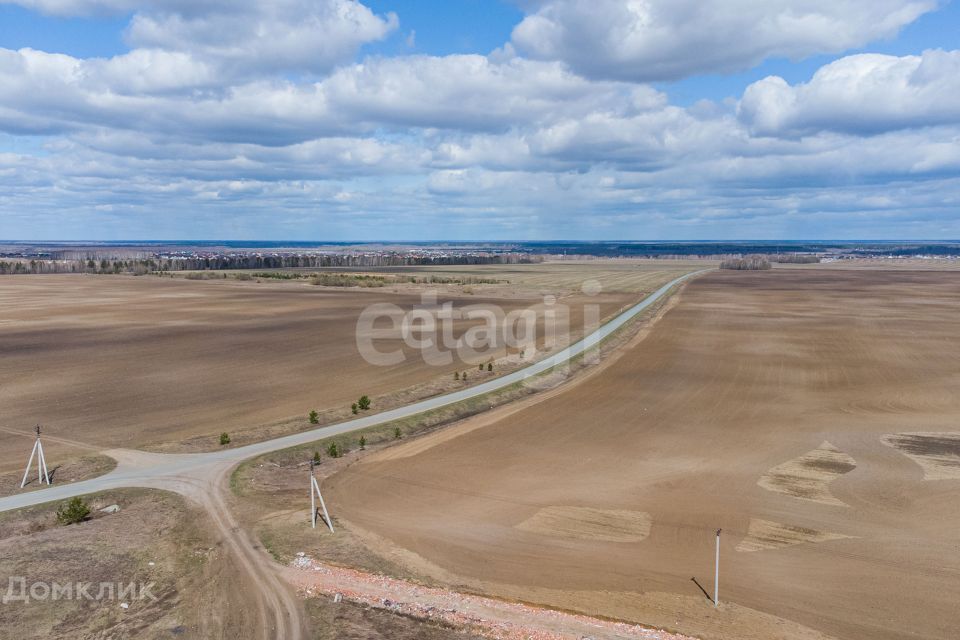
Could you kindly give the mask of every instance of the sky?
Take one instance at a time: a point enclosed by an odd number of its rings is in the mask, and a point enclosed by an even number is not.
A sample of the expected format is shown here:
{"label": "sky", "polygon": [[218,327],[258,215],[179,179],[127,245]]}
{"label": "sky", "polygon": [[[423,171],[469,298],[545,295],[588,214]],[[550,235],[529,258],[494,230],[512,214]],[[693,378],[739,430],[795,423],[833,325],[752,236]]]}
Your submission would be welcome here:
{"label": "sky", "polygon": [[232,239],[302,241],[840,239],[960,239],[960,5],[942,0],[365,0],[0,0],[0,240]]}

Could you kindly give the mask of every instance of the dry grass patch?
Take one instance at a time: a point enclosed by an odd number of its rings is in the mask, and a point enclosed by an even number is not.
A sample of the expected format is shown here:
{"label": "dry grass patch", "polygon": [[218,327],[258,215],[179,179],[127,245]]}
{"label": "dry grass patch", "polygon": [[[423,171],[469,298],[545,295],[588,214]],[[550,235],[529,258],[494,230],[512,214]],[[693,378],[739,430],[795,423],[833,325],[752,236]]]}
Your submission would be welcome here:
{"label": "dry grass patch", "polygon": [[841,534],[820,531],[810,528],[776,522],[751,517],[747,535],[737,546],[736,550],[740,552],[751,552],[783,548],[789,546],[806,543],[817,543],[832,540],[847,539],[851,537]]}
{"label": "dry grass patch", "polygon": [[585,507],[551,506],[539,510],[533,516],[517,525],[517,529],[550,537],[607,542],[640,542],[649,535],[651,524],[650,514],[644,512],[627,510],[608,510]]}
{"label": "dry grass patch", "polygon": [[[47,463],[51,482],[55,485],[80,481],[106,474],[116,467],[116,460],[104,455],[91,455],[54,464]],[[21,489],[20,484],[23,478],[23,470],[16,471],[0,474],[0,496],[6,496],[25,491],[31,491],[46,488],[47,484],[38,482],[36,471],[36,459],[27,478],[27,485]]]}
{"label": "dry grass patch", "polygon": [[[91,599],[80,597],[10,602],[0,607],[0,627],[3,637],[23,639],[82,638],[164,638],[186,633],[188,637],[211,637],[203,615],[196,605],[203,599],[215,606],[215,582],[205,582],[211,575],[212,561],[218,554],[215,542],[208,537],[205,519],[179,496],[164,492],[144,490],[117,490],[86,496],[93,512],[88,520],[75,525],[57,526],[55,519],[56,503],[0,514],[0,576],[22,576],[28,586],[36,582],[65,584],[92,583],[88,591],[93,598],[100,592],[99,583],[112,583],[115,597],[118,584],[152,584],[149,591],[157,598]],[[121,510],[107,515],[98,509],[116,504]]]}
{"label": "dry grass patch", "polygon": [[330,598],[318,597],[308,599],[306,605],[307,614],[310,617],[314,640],[480,640],[480,636],[464,633],[438,623],[433,623],[359,604],[349,602],[345,600],[335,604]]}
{"label": "dry grass patch", "polygon": [[765,489],[801,499],[838,506],[848,506],[832,495],[828,485],[840,476],[853,470],[856,466],[856,462],[852,457],[838,449],[825,440],[817,449],[772,468],[760,478],[757,484]]}
{"label": "dry grass patch", "polygon": [[924,470],[924,480],[947,480],[960,478],[960,433],[952,432],[917,432],[888,435],[881,439],[883,443],[896,449],[918,464]]}

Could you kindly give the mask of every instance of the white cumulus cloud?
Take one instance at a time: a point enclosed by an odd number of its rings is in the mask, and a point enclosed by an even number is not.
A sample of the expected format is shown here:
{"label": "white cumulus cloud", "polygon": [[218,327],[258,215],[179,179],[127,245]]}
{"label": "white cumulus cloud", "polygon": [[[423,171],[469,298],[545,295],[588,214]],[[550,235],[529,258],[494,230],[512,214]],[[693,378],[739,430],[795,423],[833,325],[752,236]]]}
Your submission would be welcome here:
{"label": "white cumulus cloud", "polygon": [[135,48],[160,50],[184,55],[202,65],[214,66],[225,79],[286,72],[323,74],[338,65],[352,60],[362,45],[383,39],[398,27],[396,14],[378,15],[357,0],[205,0],[198,2],[178,0],[5,0],[53,15],[81,15],[101,12],[134,13],[126,32],[126,40]]}
{"label": "white cumulus cloud", "polygon": [[531,11],[511,34],[514,48],[533,58],[565,61],[577,72],[592,77],[645,81],[670,80],[705,73],[730,72],[748,68],[769,57],[802,58],[816,53],[839,52],[881,38],[891,37],[922,14],[936,8],[936,0],[546,0],[524,4]]}
{"label": "white cumulus cloud", "polygon": [[960,122],[960,51],[929,50],[922,54],[902,57],[874,54],[861,54],[842,58],[820,68],[809,81],[792,86],[778,76],[767,77],[747,87],[739,106],[739,117],[756,133],[764,135],[801,135],[814,131],[827,130],[866,133]]}

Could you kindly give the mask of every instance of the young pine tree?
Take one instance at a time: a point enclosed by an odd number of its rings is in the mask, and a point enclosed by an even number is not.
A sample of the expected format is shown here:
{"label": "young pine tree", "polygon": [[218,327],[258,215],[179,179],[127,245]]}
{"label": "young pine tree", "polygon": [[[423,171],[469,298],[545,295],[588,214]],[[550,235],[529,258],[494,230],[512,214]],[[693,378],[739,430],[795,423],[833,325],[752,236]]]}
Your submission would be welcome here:
{"label": "young pine tree", "polygon": [[71,499],[66,503],[62,504],[58,509],[56,515],[57,522],[62,525],[68,525],[78,523],[86,519],[90,513],[90,509],[87,503],[80,497],[78,496]]}

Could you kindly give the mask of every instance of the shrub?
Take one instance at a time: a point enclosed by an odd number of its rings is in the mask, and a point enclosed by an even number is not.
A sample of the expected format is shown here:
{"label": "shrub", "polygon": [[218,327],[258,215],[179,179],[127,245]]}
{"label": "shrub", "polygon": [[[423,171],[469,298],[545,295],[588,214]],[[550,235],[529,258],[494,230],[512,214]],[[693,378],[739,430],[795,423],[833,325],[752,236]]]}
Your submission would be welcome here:
{"label": "shrub", "polygon": [[309,413],[309,422],[312,424],[319,424],[318,413],[316,410],[311,410]]}
{"label": "shrub", "polygon": [[333,458],[337,458],[341,457],[342,453],[340,448],[336,442],[331,442],[327,448],[327,452],[329,456]]}
{"label": "shrub", "polygon": [[374,287],[383,287],[386,283],[386,278],[382,276],[378,276],[362,274],[322,273],[316,273],[311,278],[312,284],[320,286],[343,287],[351,287],[355,286],[371,288]]}
{"label": "shrub", "polygon": [[364,436],[359,437],[359,446],[360,450],[365,450],[366,440]]}
{"label": "shrub", "polygon": [[229,434],[226,432],[224,432],[220,434],[219,441],[220,445],[226,445],[230,443],[231,441]]}
{"label": "shrub", "polygon": [[355,415],[358,414],[358,407],[357,403],[353,403],[351,406],[352,413]]}
{"label": "shrub", "polygon": [[785,254],[779,255],[775,258],[776,263],[797,264],[811,264],[820,263],[821,259],[819,256],[799,254]]}
{"label": "shrub", "polygon": [[359,399],[357,404],[360,410],[368,410],[371,405],[371,401],[367,395],[362,395]]}
{"label": "shrub", "polygon": [[71,498],[67,503],[62,504],[58,509],[56,515],[57,522],[62,525],[68,525],[78,523],[86,519],[90,513],[90,509],[87,504],[80,496]]}
{"label": "shrub", "polygon": [[399,427],[395,427],[394,432],[394,439],[401,439],[402,435],[401,433],[401,429]]}

